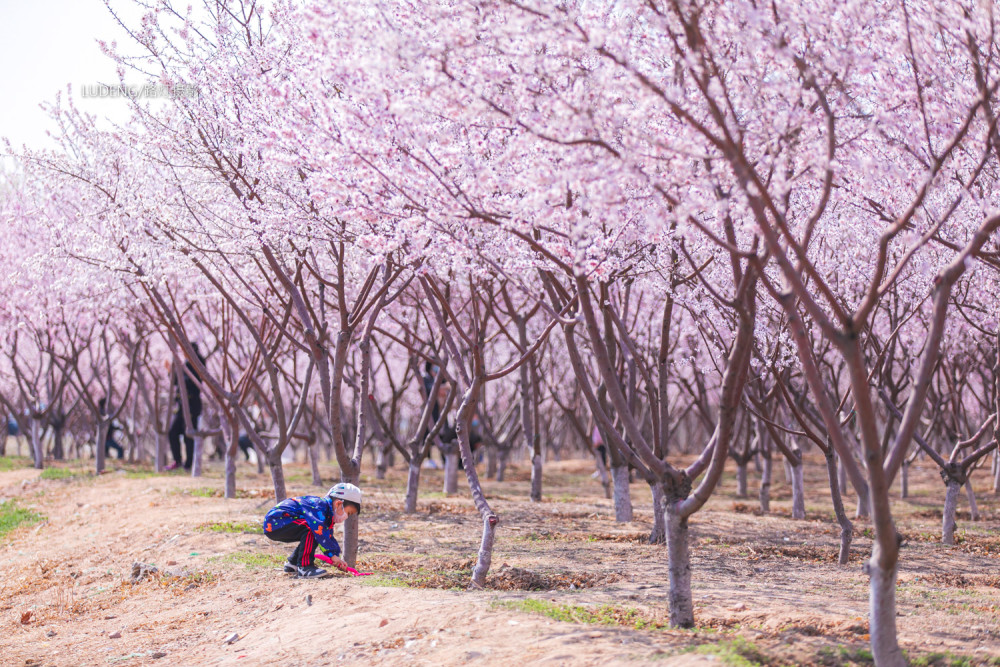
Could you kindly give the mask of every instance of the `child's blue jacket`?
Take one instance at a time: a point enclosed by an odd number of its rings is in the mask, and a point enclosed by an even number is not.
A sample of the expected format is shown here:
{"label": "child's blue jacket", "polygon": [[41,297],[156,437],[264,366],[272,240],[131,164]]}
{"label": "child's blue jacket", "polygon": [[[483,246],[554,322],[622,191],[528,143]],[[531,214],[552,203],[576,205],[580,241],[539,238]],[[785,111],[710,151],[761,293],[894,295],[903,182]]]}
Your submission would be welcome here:
{"label": "child's blue jacket", "polygon": [[267,513],[263,522],[265,533],[280,529],[291,523],[296,523],[307,526],[314,534],[318,543],[329,554],[340,556],[342,550],[333,535],[334,516],[333,499],[329,497],[305,496],[285,499]]}

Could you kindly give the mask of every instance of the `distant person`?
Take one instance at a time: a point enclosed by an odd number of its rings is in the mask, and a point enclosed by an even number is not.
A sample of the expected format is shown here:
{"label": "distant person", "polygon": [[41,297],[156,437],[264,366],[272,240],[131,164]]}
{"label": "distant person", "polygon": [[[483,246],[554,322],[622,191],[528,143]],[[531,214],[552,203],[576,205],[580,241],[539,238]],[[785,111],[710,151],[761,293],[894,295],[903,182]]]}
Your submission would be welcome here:
{"label": "distant person", "polygon": [[596,455],[598,456],[605,467],[607,466],[607,447],[604,442],[599,429],[597,425],[595,424],[592,429],[591,436],[592,444],[592,448]]}
{"label": "distant person", "polygon": [[[108,426],[105,436],[105,454],[109,455],[112,449],[116,451],[117,457],[120,460],[124,458],[124,448],[119,444],[115,438],[115,433],[123,430],[120,423],[115,420],[111,420]],[[106,404],[106,398],[103,397],[99,399],[97,404],[99,413],[102,420],[106,419],[108,415]]]}
{"label": "distant person", "polygon": [[253,445],[249,435],[244,433],[239,435],[238,441],[238,445],[244,455],[247,462],[250,462],[250,452],[253,448]]}
{"label": "distant person", "polygon": [[285,573],[295,573],[297,578],[318,578],[328,576],[329,572],[315,566],[317,544],[327,552],[321,559],[342,571],[357,576],[367,576],[348,566],[340,557],[341,549],[333,534],[334,525],[344,523],[348,517],[361,512],[362,491],[354,484],[340,483],[330,489],[326,497],[308,496],[287,499],[274,506],[266,515],[263,522],[264,533],[270,540],[287,543],[298,542],[298,545],[284,565]]}
{"label": "distant person", "polygon": [[[168,438],[174,463],[168,466],[165,470],[174,470],[181,466],[187,471],[191,470],[194,454],[194,439],[186,434],[186,426],[182,401],[182,393],[177,386],[174,416],[168,434]],[[199,384],[193,378],[200,378],[193,365],[189,362],[185,362],[184,387],[187,398],[188,411],[190,415],[192,429],[196,430],[202,409],[201,391]],[[205,359],[201,355],[197,344],[192,343],[192,348],[203,366]],[[185,456],[183,461],[180,442],[182,435],[185,442]],[[176,374],[172,374],[172,383],[176,386]]]}
{"label": "distant person", "polygon": [[[450,389],[447,378],[441,382],[436,396],[431,397],[431,393],[437,375],[440,371],[440,367],[427,360],[424,367],[423,384],[425,397],[433,401],[432,406],[431,421],[424,433],[424,438],[426,438],[431,428],[441,417],[441,409],[445,404]],[[436,448],[440,454],[442,465],[444,465],[446,457],[444,450],[456,439],[456,430],[448,423],[447,416],[438,434],[438,439],[441,446]],[[434,460],[428,457],[428,462],[432,467],[436,467]]]}
{"label": "distant person", "polygon": [[[470,450],[473,455],[473,459],[477,464],[481,459],[481,453],[477,452],[483,441],[481,430],[478,418],[474,417],[472,420],[469,434]],[[459,462],[459,469],[464,471],[464,463],[460,457]]]}

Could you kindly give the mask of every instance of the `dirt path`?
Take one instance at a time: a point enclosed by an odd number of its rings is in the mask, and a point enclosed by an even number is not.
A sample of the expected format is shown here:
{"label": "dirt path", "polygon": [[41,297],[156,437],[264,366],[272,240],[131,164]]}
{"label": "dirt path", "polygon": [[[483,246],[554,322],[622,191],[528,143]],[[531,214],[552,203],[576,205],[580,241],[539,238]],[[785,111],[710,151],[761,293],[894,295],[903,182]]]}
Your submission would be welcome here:
{"label": "dirt path", "polygon": [[[716,664],[735,655],[753,664],[866,664],[867,583],[860,566],[870,544],[859,523],[854,560],[845,568],[833,563],[837,532],[817,492],[807,521],[790,521],[782,486],[777,485],[774,516],[753,516],[751,501],[734,499],[728,486],[692,526],[696,631],[664,630],[668,609],[664,548],[643,543],[651,521],[645,484],[632,486],[639,517],[631,524],[615,525],[612,508],[582,462],[549,465],[546,503],[526,503],[527,483],[516,469],[508,483],[488,485],[491,499],[503,522],[487,592],[464,591],[480,524],[469,499],[426,493],[415,516],[402,515],[402,472],[381,483],[367,480],[361,564],[377,572],[370,580],[342,577],[306,582],[284,576],[278,569],[288,550],[254,531],[271,502],[268,479],[240,469],[240,498],[228,501],[214,495],[222,485],[213,468],[204,479],[123,471],[61,480],[40,479],[37,470],[0,471],[0,500],[14,498],[48,518],[7,535],[0,544],[0,661],[3,665],[408,664]],[[1000,654],[1000,540],[995,497],[980,499],[985,521],[961,524],[963,541],[954,548],[937,544],[933,479],[897,511],[906,537],[899,587],[900,638],[911,655],[947,650],[984,665]],[[306,468],[289,466],[291,494],[317,493],[306,484]],[[130,583],[135,562],[155,565],[159,572]],[[434,470],[424,480],[427,490],[440,488]]]}

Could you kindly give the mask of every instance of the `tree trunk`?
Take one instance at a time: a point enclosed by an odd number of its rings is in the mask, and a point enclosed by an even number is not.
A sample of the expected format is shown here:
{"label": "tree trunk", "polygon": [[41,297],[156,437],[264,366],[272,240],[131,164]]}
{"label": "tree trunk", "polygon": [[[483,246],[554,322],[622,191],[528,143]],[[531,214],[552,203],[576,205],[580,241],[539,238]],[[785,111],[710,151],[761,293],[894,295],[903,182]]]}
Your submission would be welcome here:
{"label": "tree trunk", "polygon": [[958,494],[960,489],[961,484],[953,478],[948,477],[946,484],[946,493],[943,511],[942,524],[942,543],[950,545],[954,545],[954,534],[956,526],[956,514]]}
{"label": "tree trunk", "polygon": [[504,481],[505,474],[509,459],[510,448],[505,448],[499,452],[499,460],[495,478],[495,481],[500,482]]}
{"label": "tree trunk", "polygon": [[903,462],[901,467],[900,488],[900,499],[907,499],[909,495],[908,483],[909,479],[909,471],[911,464],[908,460]]}
{"label": "tree trunk", "polygon": [[388,466],[387,447],[385,443],[378,443],[376,450],[376,471],[375,478],[378,480],[385,480]]}
{"label": "tree trunk", "polygon": [[200,436],[194,436],[194,443],[192,455],[193,459],[191,463],[191,477],[202,477],[202,454],[204,446],[204,438]]}
{"label": "tree trunk", "polygon": [[100,474],[104,472],[106,467],[106,444],[110,422],[99,420],[96,436],[95,461],[95,468],[96,474]]}
{"label": "tree trunk", "polygon": [[443,490],[446,495],[458,494],[458,467],[459,457],[458,453],[452,448],[445,453],[444,482]]}
{"label": "tree trunk", "polygon": [[39,419],[31,418],[31,440],[32,452],[34,459],[34,469],[44,469],[44,450],[40,430]]}
{"label": "tree trunk", "polygon": [[410,514],[416,512],[420,474],[421,470],[419,462],[415,459],[410,462],[409,466],[405,499],[404,512]]}
{"label": "tree trunk", "polygon": [[836,518],[841,529],[838,563],[845,566],[849,560],[850,548],[853,537],[853,525],[846,513],[840,488],[836,457],[831,450],[826,456],[826,461],[832,500]]}
{"label": "tree trunk", "polygon": [[497,448],[494,446],[486,446],[486,478],[495,478],[497,474]]}
{"label": "tree trunk", "polygon": [[838,486],[842,493],[848,489],[848,477],[846,468],[839,456],[837,457],[838,463]]}
{"label": "tree trunk", "polygon": [[1000,447],[994,451],[993,462],[993,491],[995,494],[1000,493]]}
{"label": "tree trunk", "polygon": [[53,433],[54,441],[52,455],[54,460],[63,460],[65,457],[63,431],[64,431],[63,426],[53,426]]}
{"label": "tree trunk", "polygon": [[493,544],[494,544],[496,528],[498,521],[496,516],[491,515],[483,518],[483,533],[480,548],[478,553],[477,562],[472,575],[472,588],[483,589],[485,586],[486,576],[491,565]]}
{"label": "tree trunk", "polygon": [[228,499],[236,499],[236,458],[231,448],[227,447],[224,456],[224,497]]}
{"label": "tree trunk", "polygon": [[897,641],[895,591],[897,575],[897,564],[884,570],[877,565],[877,546],[869,563],[870,589],[870,611],[869,628],[872,653],[875,665],[879,667],[906,667],[907,663],[900,649]]}
{"label": "tree trunk", "polygon": [[737,484],[737,497],[742,498],[746,498],[748,494],[748,484],[747,475],[748,461],[744,460],[737,460],[737,474],[736,478]]}
{"label": "tree trunk", "polygon": [[307,451],[310,463],[312,479],[312,485],[320,487],[324,486],[319,468],[319,459],[317,447],[314,441],[307,446]]}
{"label": "tree trunk", "polygon": [[485,587],[487,573],[491,565],[493,547],[499,518],[490,506],[483,492],[471,448],[469,437],[469,427],[471,422],[472,408],[478,398],[482,386],[478,377],[465,393],[456,417],[456,438],[458,442],[458,449],[463,461],[467,480],[473,501],[483,521],[483,530],[480,548],[470,584],[471,588],[480,589]]}
{"label": "tree trunk", "polygon": [[268,464],[268,468],[271,475],[275,496],[276,503],[280,502],[287,498],[286,487],[280,452],[278,455],[273,450],[267,454]]}
{"label": "tree trunk", "polygon": [[659,483],[654,483],[650,485],[652,494],[654,523],[649,539],[649,544],[665,544],[667,540],[666,533],[665,517],[666,505],[662,485]]}
{"label": "tree trunk", "polygon": [[613,491],[615,509],[615,520],[620,523],[625,522],[631,522],[633,519],[633,510],[630,496],[629,481],[630,477],[627,465],[612,467]]}
{"label": "tree trunk", "polygon": [[163,472],[163,445],[164,435],[158,432],[155,432],[154,457],[154,470],[157,474]]}
{"label": "tree trunk", "polygon": [[974,491],[971,485],[971,480],[967,479],[965,487],[970,508],[970,520],[974,522],[979,520],[979,514]]}
{"label": "tree trunk", "polygon": [[351,568],[356,566],[358,550],[358,533],[359,519],[357,515],[349,515],[343,526],[343,551],[341,557]]}
{"label": "tree trunk", "polygon": [[791,463],[792,475],[792,519],[806,519],[804,495],[803,464],[801,459],[796,463]]}
{"label": "tree trunk", "polygon": [[236,498],[236,454],[239,450],[238,445],[238,434],[237,439],[227,445],[225,450],[224,461],[224,494],[225,498],[230,499]]}
{"label": "tree trunk", "polygon": [[532,470],[531,477],[530,502],[541,502],[542,496],[542,456],[536,452],[532,458]]}
{"label": "tree trunk", "polygon": [[669,578],[669,609],[671,625],[684,628],[694,627],[693,603],[691,589],[691,570],[688,537],[688,520],[677,512],[681,501],[666,502],[666,524]]}
{"label": "tree trunk", "polygon": [[856,512],[856,518],[867,518],[871,516],[870,493],[869,489],[866,486],[861,489],[858,489],[858,496]]}
{"label": "tree trunk", "polygon": [[772,456],[768,447],[761,453],[761,480],[759,494],[760,509],[762,513],[767,514],[770,510],[770,493],[772,474]]}

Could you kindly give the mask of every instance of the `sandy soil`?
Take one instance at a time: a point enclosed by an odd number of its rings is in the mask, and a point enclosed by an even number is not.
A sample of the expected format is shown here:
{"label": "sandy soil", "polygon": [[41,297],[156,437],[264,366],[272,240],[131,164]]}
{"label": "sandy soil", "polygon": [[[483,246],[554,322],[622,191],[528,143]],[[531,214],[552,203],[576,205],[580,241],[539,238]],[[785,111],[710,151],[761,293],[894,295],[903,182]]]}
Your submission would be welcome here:
{"label": "sandy soil", "polygon": [[[860,567],[870,547],[867,525],[857,520],[853,561],[843,568],[835,563],[837,534],[820,465],[810,465],[806,521],[791,521],[789,490],[778,473],[771,516],[756,516],[756,500],[736,498],[732,478],[691,524],[697,629],[683,631],[666,628],[668,588],[665,549],[644,543],[651,521],[649,489],[641,482],[632,486],[637,520],[619,525],[586,461],[548,464],[545,503],[528,504],[527,472],[515,467],[505,483],[488,482],[488,495],[502,522],[487,591],[464,591],[482,525],[466,495],[443,497],[439,471],[425,471],[419,513],[402,514],[404,474],[398,470],[380,483],[366,476],[360,565],[377,573],[372,577],[300,581],[280,573],[280,561],[290,550],[252,531],[271,503],[269,479],[248,465],[239,470],[240,499],[215,497],[221,487],[217,464],[200,479],[175,474],[155,476],[131,467],[96,478],[86,473],[69,479],[44,479],[28,468],[0,472],[0,500],[13,499],[48,518],[0,539],[0,665],[273,665],[646,664],[871,664],[867,657],[867,580]],[[979,497],[982,520],[972,524],[963,505],[957,547],[938,544],[943,487],[929,467],[913,472],[913,497],[897,504],[898,525],[905,536],[898,595],[899,637],[909,655],[948,665],[944,652],[969,657],[969,664],[989,664],[1000,655],[1000,501],[983,487]],[[525,608],[526,599],[580,618],[580,608],[607,624],[561,621]],[[290,494],[315,493],[304,465],[288,466]],[[135,562],[157,566],[158,572],[131,583]]]}

